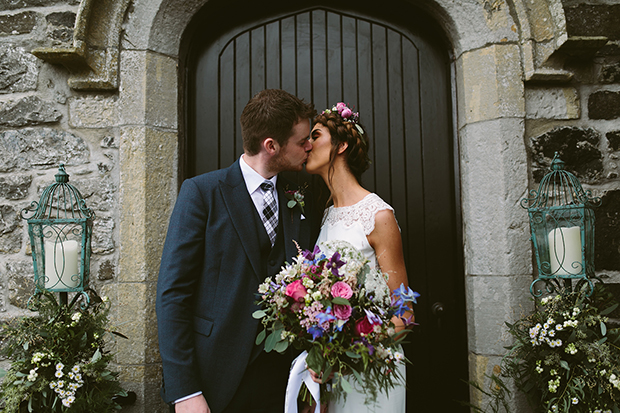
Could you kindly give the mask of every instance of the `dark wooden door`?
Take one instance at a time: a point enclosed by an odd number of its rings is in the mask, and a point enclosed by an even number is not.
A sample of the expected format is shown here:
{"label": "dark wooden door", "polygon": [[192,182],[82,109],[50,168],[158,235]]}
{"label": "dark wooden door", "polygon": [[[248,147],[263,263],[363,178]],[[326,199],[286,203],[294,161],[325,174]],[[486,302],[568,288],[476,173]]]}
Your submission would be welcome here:
{"label": "dark wooden door", "polygon": [[324,5],[309,1],[283,2],[231,1],[218,3],[211,0],[194,20],[184,42],[184,73],[186,77],[187,139],[183,153],[185,178],[229,165],[243,152],[238,119],[244,106],[253,94],[265,88],[281,88],[314,103],[319,111],[338,101],[345,101],[357,108],[371,139],[371,168],[363,176],[364,187],[377,193],[394,207],[402,232],[410,285],[421,294],[416,310],[417,328],[405,350],[413,365],[408,368],[408,410],[418,412],[466,412],[456,401],[468,399],[466,327],[457,162],[454,154],[449,49],[442,34],[429,16],[405,2],[361,3],[342,8],[333,2]]}

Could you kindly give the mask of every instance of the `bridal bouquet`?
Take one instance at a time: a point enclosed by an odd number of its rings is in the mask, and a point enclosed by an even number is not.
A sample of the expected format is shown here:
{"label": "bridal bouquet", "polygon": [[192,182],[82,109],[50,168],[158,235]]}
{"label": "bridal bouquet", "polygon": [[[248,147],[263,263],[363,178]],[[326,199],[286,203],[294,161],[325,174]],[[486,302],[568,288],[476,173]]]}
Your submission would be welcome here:
{"label": "bridal bouquet", "polygon": [[419,295],[403,285],[391,293],[387,285],[387,276],[380,271],[371,269],[365,256],[350,244],[343,241],[329,241],[322,243],[312,251],[301,251],[292,264],[286,264],[273,280],[270,276],[259,287],[260,299],[257,303],[263,308],[254,313],[254,317],[261,320],[264,328],[257,336],[257,344],[265,343],[265,351],[284,352],[291,345],[297,349],[307,351],[306,363],[314,372],[321,372],[324,382],[333,374],[331,393],[323,393],[327,396],[337,397],[352,390],[352,384],[345,378],[353,376],[368,396],[368,401],[372,401],[380,391],[387,393],[401,378],[398,373],[397,364],[406,361],[399,345],[405,337],[404,333],[396,334],[392,317],[400,317],[406,326],[413,325],[410,306]]}

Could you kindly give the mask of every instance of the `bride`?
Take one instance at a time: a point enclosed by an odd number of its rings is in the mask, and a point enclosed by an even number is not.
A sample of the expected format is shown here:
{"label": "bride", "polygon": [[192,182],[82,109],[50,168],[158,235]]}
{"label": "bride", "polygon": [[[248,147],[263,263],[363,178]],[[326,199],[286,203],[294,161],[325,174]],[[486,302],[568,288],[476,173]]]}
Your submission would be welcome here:
{"label": "bride", "polygon": [[[326,110],[316,117],[310,140],[313,146],[306,164],[307,172],[320,175],[330,190],[333,203],[326,211],[317,243],[329,240],[346,240],[366,255],[372,266],[379,266],[381,270],[389,275],[388,286],[392,291],[402,285],[408,286],[400,232],[392,207],[375,194],[363,188],[360,183],[361,175],[369,166],[368,148],[369,143],[367,134],[358,121],[359,116],[343,103],[339,103],[331,109]],[[404,413],[406,409],[406,391],[404,383],[398,383],[388,394],[379,394],[375,404],[368,405],[364,404],[366,396],[358,387],[343,400],[332,401],[327,409],[329,413],[354,413],[367,412]],[[398,333],[404,327],[400,319],[394,318]],[[401,363],[399,369],[401,377],[405,378],[405,366]],[[313,381],[320,382],[319,376],[311,371]]]}

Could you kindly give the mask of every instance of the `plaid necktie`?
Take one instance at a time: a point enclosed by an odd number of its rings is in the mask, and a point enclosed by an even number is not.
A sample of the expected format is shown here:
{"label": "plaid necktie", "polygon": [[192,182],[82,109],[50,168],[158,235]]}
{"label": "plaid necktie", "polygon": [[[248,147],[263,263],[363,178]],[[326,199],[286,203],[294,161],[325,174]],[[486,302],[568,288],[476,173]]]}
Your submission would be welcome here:
{"label": "plaid necktie", "polygon": [[271,181],[266,180],[259,186],[263,191],[263,208],[261,217],[266,230],[271,242],[272,247],[274,245],[276,237],[276,233],[278,222],[278,217],[276,203],[274,195],[274,187]]}

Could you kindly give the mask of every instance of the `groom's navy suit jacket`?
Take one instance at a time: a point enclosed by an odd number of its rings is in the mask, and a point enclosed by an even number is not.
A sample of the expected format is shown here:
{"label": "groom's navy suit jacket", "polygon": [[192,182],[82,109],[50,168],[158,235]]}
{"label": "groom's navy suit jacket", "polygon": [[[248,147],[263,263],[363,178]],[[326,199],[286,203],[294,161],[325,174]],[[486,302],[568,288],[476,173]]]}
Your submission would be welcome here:
{"label": "groom's navy suit jacket", "polygon": [[[259,323],[251,314],[258,308],[255,304],[258,286],[268,276],[278,272],[283,262],[272,262],[258,246],[267,235],[249,194],[237,160],[232,166],[186,180],[182,186],[172,214],[163,252],[157,288],[157,310],[159,346],[163,364],[163,399],[169,403],[201,390],[212,410],[221,411],[231,400],[252,357],[256,357],[255,340]],[[303,220],[299,205],[289,210],[284,192],[287,183],[279,176],[277,183],[279,202],[279,223],[278,238],[283,236],[284,256],[288,263],[297,253],[296,240],[304,250],[313,246],[319,225],[318,219],[307,213]],[[311,211],[310,197],[306,196],[306,212]]]}

